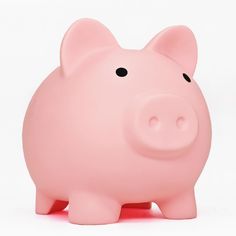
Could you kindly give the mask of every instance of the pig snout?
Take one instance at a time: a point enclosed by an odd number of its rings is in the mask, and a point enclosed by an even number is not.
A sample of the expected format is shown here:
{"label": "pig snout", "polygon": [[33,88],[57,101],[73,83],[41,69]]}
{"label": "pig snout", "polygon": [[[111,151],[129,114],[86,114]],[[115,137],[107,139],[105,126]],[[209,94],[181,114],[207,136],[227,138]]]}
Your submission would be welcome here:
{"label": "pig snout", "polygon": [[160,95],[140,97],[132,103],[132,107],[128,113],[128,120],[126,120],[126,133],[130,143],[136,151],[148,156],[159,157],[174,157],[179,155],[186,151],[195,141],[198,131],[198,119],[196,114],[190,103],[182,98],[171,94],[164,94]]}

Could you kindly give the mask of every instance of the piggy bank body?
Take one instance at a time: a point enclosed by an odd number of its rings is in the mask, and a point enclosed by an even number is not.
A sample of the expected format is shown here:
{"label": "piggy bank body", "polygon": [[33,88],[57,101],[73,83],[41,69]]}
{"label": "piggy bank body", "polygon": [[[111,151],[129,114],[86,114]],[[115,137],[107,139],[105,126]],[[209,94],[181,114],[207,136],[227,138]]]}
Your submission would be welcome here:
{"label": "piggy bank body", "polygon": [[196,207],[194,193],[194,186],[208,157],[211,139],[211,127],[208,110],[200,89],[192,78],[197,60],[197,48],[193,34],[187,27],[179,26],[168,28],[157,35],[142,50],[130,50],[121,48],[112,35],[103,25],[94,20],[84,19],[73,24],[64,37],[61,48],[61,65],[47,77],[38,89],[32,99],[25,116],[23,132],[23,143],[25,158],[30,174],[36,186],[36,213],[45,214],[64,209],[69,202],[69,219],[71,223],[86,224],[99,224],[117,222],[122,205],[149,208],[151,203],[155,201],[166,218],[179,219],[196,217]]}

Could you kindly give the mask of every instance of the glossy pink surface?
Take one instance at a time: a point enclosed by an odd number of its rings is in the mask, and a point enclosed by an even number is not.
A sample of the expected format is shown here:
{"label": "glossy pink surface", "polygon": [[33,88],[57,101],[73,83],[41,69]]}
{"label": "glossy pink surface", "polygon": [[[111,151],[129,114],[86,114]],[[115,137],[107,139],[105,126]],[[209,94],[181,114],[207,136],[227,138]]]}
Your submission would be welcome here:
{"label": "glossy pink surface", "polygon": [[[69,202],[69,222],[80,224],[101,224],[117,222],[119,218],[121,206],[128,203],[127,207],[150,208],[150,202],[157,203],[165,217],[175,219],[192,218],[196,216],[196,207],[194,193],[194,186],[207,160],[211,141],[211,126],[208,110],[203,96],[193,77],[197,59],[197,48],[195,39],[192,33],[187,27],[179,26],[168,28],[157,35],[141,50],[128,50],[120,47],[110,32],[101,24],[95,20],[83,19],[74,23],[64,37],[61,48],[61,66],[51,73],[34,94],[25,117],[23,132],[23,143],[26,163],[36,187],[36,212],[41,215],[64,209]],[[127,76],[120,77],[116,73],[117,68],[126,68]],[[183,73],[189,76],[191,82],[184,80]]]}

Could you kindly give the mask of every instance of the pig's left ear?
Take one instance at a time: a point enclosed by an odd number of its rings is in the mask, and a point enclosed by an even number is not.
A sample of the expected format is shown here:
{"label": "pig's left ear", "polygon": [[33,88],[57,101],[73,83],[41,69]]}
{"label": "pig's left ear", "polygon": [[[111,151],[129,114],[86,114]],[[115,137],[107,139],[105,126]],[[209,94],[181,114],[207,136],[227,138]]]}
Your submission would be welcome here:
{"label": "pig's left ear", "polygon": [[66,33],[62,42],[61,47],[60,59],[61,63],[62,70],[65,76],[69,76],[80,63],[84,61],[85,58],[94,53],[105,48],[113,47],[117,47],[119,46],[117,42],[112,34],[106,27],[96,20],[90,19],[84,18],[86,19],[81,19],[75,22],[69,29]]}
{"label": "pig's left ear", "polygon": [[185,26],[175,26],[166,29],[162,31],[153,38],[147,45],[144,49],[150,49],[155,51],[163,55],[168,57],[184,68],[183,74],[185,72],[192,76],[195,70],[196,65],[197,61],[197,46],[195,38],[191,30]]}

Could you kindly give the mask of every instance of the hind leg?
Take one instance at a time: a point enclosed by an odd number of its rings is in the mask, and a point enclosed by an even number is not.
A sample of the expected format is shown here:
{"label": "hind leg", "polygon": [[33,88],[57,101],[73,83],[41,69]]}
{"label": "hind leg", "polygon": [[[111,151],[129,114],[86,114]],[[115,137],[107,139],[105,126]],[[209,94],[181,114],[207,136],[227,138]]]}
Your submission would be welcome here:
{"label": "hind leg", "polygon": [[36,206],[35,210],[37,214],[49,214],[58,211],[60,211],[67,207],[68,203],[67,201],[62,201],[53,199],[48,197],[43,193],[39,190],[37,190],[36,193]]}
{"label": "hind leg", "polygon": [[79,193],[74,193],[70,195],[69,202],[69,221],[74,224],[88,224],[86,225],[95,224],[107,224],[117,222],[120,214],[121,206],[117,201],[107,196],[103,196],[95,193],[81,192],[77,192]]}

